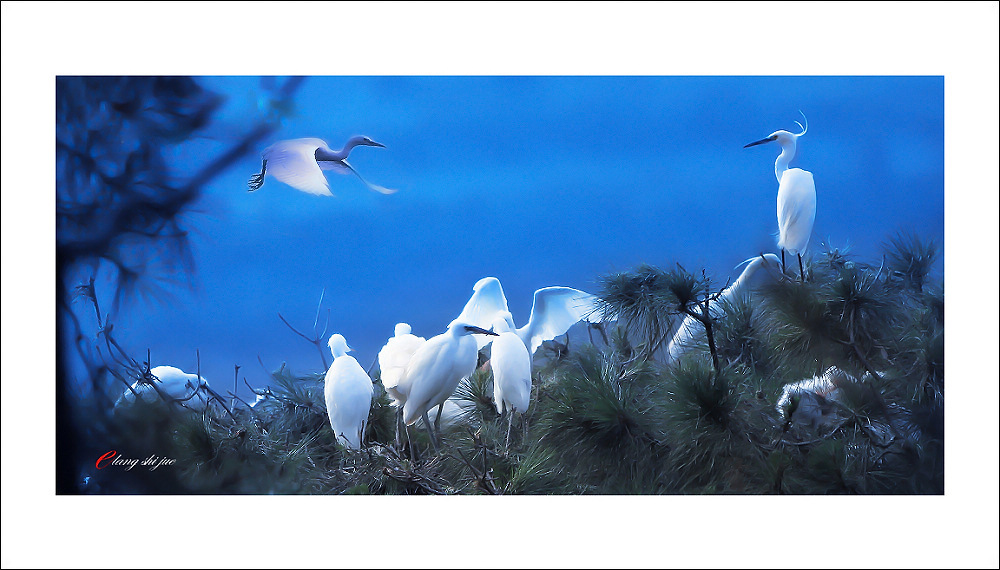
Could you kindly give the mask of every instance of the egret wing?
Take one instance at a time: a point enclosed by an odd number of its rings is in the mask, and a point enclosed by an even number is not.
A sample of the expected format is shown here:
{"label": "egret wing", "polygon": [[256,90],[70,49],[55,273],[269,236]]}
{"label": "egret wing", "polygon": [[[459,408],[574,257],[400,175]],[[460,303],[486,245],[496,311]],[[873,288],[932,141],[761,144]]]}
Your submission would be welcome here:
{"label": "egret wing", "polygon": [[277,142],[264,150],[263,157],[266,162],[266,172],[278,180],[301,191],[316,195],[333,196],[328,182],[315,158],[316,149],[326,144],[321,140],[312,138],[304,138]]}
{"label": "egret wing", "polygon": [[317,162],[322,170],[331,172],[342,175],[347,175],[352,173],[352,171],[340,161],[328,160],[318,160]]}
{"label": "egret wing", "polygon": [[[500,281],[493,277],[486,277],[478,281],[474,286],[474,292],[456,320],[486,329],[491,327],[494,320],[501,313],[508,312],[508,306]],[[472,336],[476,341],[478,350],[491,342],[492,336],[478,334]]]}
{"label": "egret wing", "polygon": [[596,297],[588,293],[568,287],[555,286],[540,289],[535,292],[531,313],[528,323],[516,331],[532,355],[544,340],[551,340],[563,334],[578,321],[583,320],[590,322],[600,322]]}
{"label": "egret wing", "polygon": [[368,418],[373,396],[373,387],[370,379],[361,366],[353,357],[344,355],[336,358],[326,374],[324,393],[329,418],[338,443],[354,449],[360,449],[363,427]]}
{"label": "egret wing", "polygon": [[777,208],[777,213],[779,225],[779,241],[778,246],[792,253],[800,253],[806,249],[810,238],[815,218],[816,208],[816,194],[813,176],[810,172],[795,168],[785,172],[779,185]]}

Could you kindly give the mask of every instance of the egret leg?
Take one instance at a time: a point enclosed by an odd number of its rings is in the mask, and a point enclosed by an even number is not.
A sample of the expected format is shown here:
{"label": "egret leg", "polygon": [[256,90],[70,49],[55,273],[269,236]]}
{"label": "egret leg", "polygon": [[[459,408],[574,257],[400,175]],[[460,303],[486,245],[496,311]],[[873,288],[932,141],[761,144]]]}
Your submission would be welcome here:
{"label": "egret leg", "polygon": [[781,253],[781,257],[782,273],[784,274],[786,273],[785,252],[785,251],[782,247]]}
{"label": "egret leg", "polygon": [[436,417],[434,424],[435,431],[438,435],[441,433],[440,428],[440,423],[444,404],[439,405]]}
{"label": "egret leg", "polygon": [[248,191],[252,192],[260,188],[263,184],[264,178],[266,171],[266,159],[262,161],[262,165],[261,172],[253,175],[248,182]]}
{"label": "egret leg", "polygon": [[505,450],[509,453],[509,441],[512,424],[514,416],[515,409],[512,408],[509,416],[508,427],[505,443]]}
{"label": "egret leg", "polygon": [[422,415],[422,418],[431,440],[432,445],[436,454],[439,452],[439,448],[428,417],[427,411],[425,410]]}
{"label": "egret leg", "polygon": [[395,414],[396,418],[395,426],[396,430],[396,445],[397,451],[402,451],[402,446],[401,433],[400,426],[402,422],[402,408],[398,408]]}
{"label": "egret leg", "polygon": [[804,283],[805,280],[804,277],[804,273],[802,261],[801,254],[797,254],[800,270],[800,275],[801,279]]}
{"label": "egret leg", "polygon": [[409,433],[408,426],[404,424],[404,432],[406,436],[407,443],[409,447],[411,462],[416,463],[418,458],[417,457],[416,446],[414,445]]}

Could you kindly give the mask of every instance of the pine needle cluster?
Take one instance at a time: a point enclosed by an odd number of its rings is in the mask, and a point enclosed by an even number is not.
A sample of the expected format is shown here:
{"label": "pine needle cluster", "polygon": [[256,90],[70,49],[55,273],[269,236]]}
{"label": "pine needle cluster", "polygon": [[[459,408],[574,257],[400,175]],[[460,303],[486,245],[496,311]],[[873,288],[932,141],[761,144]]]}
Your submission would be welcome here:
{"label": "pine needle cluster", "polygon": [[378,379],[362,451],[349,451],[335,442],[325,410],[322,374],[292,375],[282,366],[255,405],[240,404],[230,411],[215,404],[202,413],[163,402],[138,402],[112,414],[113,442],[125,456],[151,449],[177,459],[176,466],[142,474],[93,472],[85,492],[397,494],[715,494],[943,493],[944,434],[943,293],[931,274],[936,249],[913,237],[889,240],[884,264],[870,265],[854,260],[847,250],[830,248],[809,265],[805,282],[786,276],[725,301],[709,316],[719,365],[714,365],[706,334],[692,336],[694,348],[675,361],[663,362],[653,354],[676,329],[678,316],[698,312],[719,293],[708,281],[678,269],[668,272],[649,266],[605,278],[602,300],[606,314],[619,318],[599,347],[583,341],[536,353],[530,407],[523,415],[498,414],[492,399],[492,373],[486,363],[456,389],[442,426],[442,450],[435,454],[421,420],[409,428],[410,448],[396,449],[396,414]]}

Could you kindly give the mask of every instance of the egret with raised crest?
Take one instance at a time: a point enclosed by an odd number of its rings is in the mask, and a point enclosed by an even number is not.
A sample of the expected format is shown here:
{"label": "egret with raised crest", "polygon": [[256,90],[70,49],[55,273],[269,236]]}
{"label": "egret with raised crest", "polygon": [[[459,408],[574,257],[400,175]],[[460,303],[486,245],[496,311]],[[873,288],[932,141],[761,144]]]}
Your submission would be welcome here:
{"label": "egret with raised crest", "polygon": [[795,121],[802,131],[797,134],[782,130],[775,131],[766,138],[746,144],[745,148],[776,141],[782,149],[775,162],[774,171],[779,184],[777,198],[778,246],[781,250],[782,270],[785,271],[785,251],[797,255],[800,269],[800,276],[804,282],[804,272],[802,262],[802,255],[809,243],[816,215],[816,193],[814,179],[812,173],[798,168],[787,168],[796,153],[797,139],[807,133],[808,123],[803,113],[804,124]]}

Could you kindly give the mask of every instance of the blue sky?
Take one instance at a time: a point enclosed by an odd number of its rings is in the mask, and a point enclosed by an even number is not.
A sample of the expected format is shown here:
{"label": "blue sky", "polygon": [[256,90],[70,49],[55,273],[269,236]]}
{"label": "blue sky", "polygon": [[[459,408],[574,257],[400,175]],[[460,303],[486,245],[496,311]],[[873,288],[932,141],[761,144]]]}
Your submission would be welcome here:
{"label": "blue sky", "polygon": [[[307,79],[295,97],[295,107],[273,139],[320,137],[337,149],[352,134],[368,135],[388,148],[358,147],[350,157],[355,167],[372,182],[400,190],[391,196],[373,193],[352,177],[329,174],[334,198],[307,195],[269,178],[259,192],[247,193],[245,180],[260,168],[260,156],[249,156],[211,182],[187,219],[196,265],[192,288],[174,287],[170,301],[136,304],[117,317],[119,338],[136,355],[150,348],[154,362],[194,370],[198,349],[204,376],[230,388],[235,364],[255,387],[268,380],[256,357],[272,370],[285,362],[293,372],[317,372],[323,367],[316,350],[280,323],[278,312],[305,333],[311,330],[321,292],[330,315],[329,333],[342,332],[366,367],[400,320],[426,338],[441,332],[459,312],[480,277],[499,277],[518,325],[527,321],[534,289],[559,284],[595,292],[599,276],[645,263],[706,271],[723,285],[739,262],[762,252],[775,251],[776,145],[742,148],[780,128],[795,131],[800,108],[810,122],[793,165],[814,172],[819,203],[810,250],[814,255],[826,240],[877,263],[881,243],[902,228],[942,244],[944,224],[944,82],[942,77],[399,76],[315,77]],[[195,169],[245,130],[265,99],[259,77],[204,77],[201,84],[227,98],[206,136],[171,149],[171,161],[179,174]]]}

